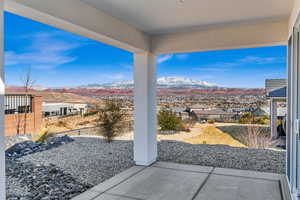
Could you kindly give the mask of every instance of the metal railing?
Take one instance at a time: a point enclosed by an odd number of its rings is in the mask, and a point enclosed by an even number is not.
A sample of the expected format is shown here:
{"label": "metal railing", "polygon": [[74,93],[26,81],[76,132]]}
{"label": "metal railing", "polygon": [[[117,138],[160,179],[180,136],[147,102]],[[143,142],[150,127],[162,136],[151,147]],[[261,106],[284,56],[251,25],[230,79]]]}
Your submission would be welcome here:
{"label": "metal railing", "polygon": [[24,112],[28,113],[32,112],[32,99],[33,99],[32,95],[18,94],[6,94],[5,97],[5,114],[9,114],[26,113]]}

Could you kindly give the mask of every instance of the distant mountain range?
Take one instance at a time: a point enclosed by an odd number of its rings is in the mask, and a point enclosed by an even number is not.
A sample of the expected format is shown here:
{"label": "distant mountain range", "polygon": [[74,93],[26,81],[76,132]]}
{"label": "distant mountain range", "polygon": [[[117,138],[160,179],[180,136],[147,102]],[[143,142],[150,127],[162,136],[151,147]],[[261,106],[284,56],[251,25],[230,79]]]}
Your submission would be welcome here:
{"label": "distant mountain range", "polygon": [[[265,95],[265,88],[231,88],[221,87],[215,84],[204,81],[189,79],[191,78],[175,77],[162,77],[157,80],[158,89],[157,92],[158,95],[174,95],[179,96],[200,95],[204,95],[208,94],[212,95]],[[46,88],[42,86],[35,86],[30,89],[30,92],[37,93],[49,93],[53,92],[53,94],[58,93],[70,93],[79,95],[92,97],[101,96],[119,95],[124,96],[133,96],[133,88],[134,84],[133,81],[120,81],[122,82],[117,82],[101,84],[91,84],[83,86],[71,87],[50,88]],[[24,87],[18,86],[6,86],[6,92],[25,92]]]}
{"label": "distant mountain range", "polygon": [[[162,77],[158,79],[157,80],[157,87],[162,89],[165,88],[197,88],[201,89],[212,88],[219,88],[216,84],[205,81],[198,80],[194,80],[189,78],[179,77]],[[131,81],[122,81],[120,82],[116,82],[101,84],[91,84],[83,86],[79,86],[79,88],[92,89],[98,89],[119,88],[133,88],[135,82]]]}
{"label": "distant mountain range", "polygon": [[[215,84],[204,81],[195,80],[187,78],[175,77],[162,77],[157,80],[158,84],[157,95],[173,95],[178,96],[201,95],[261,95],[265,95],[265,88],[232,88],[220,87]],[[102,84],[92,84],[84,86],[72,87],[50,88],[46,88],[42,86],[35,86],[30,89],[31,93],[48,93],[55,94],[51,96],[53,96],[57,93],[69,93],[76,94],[82,96],[92,97],[117,95],[124,96],[133,96],[133,81],[123,81],[121,82],[117,82]],[[6,86],[6,92],[23,92],[25,91],[24,87],[20,86]],[[54,99],[52,98],[45,98],[48,99]]]}

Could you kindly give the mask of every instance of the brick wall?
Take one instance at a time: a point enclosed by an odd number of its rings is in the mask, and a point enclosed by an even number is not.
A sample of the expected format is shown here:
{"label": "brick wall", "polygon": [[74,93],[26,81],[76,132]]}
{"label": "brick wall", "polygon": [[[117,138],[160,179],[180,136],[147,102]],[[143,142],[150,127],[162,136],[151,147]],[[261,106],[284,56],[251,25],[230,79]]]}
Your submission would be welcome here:
{"label": "brick wall", "polygon": [[25,115],[24,113],[20,114],[11,114],[5,115],[5,136],[13,136],[18,134],[25,134],[23,133],[30,134],[36,134],[40,131],[42,124],[42,106],[43,98],[39,96],[34,96],[32,100],[32,112],[26,114],[26,131],[24,131],[25,125],[24,127],[25,119]]}

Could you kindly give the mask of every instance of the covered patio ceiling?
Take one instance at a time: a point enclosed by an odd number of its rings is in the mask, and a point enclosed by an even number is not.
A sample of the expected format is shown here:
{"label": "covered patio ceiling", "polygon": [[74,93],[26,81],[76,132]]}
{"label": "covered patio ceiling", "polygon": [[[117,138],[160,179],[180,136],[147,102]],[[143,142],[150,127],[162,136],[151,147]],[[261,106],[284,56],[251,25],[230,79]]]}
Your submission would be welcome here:
{"label": "covered patio ceiling", "polygon": [[153,0],[149,1],[133,0],[62,0],[58,3],[51,0],[5,0],[5,9],[16,14],[23,16],[66,30],[133,52],[139,52],[150,51],[155,54],[168,53],[202,51],[277,45],[286,45],[291,29],[290,24],[294,24],[300,5],[299,0],[254,0],[250,1],[230,0],[225,1],[213,0]]}
{"label": "covered patio ceiling", "polygon": [[190,31],[196,29],[205,29],[211,27],[222,26],[230,24],[235,25],[245,23],[260,23],[261,21],[288,20],[292,9],[293,0],[271,0],[253,0],[249,1],[231,0],[222,1],[218,0],[163,0],[165,1],[157,0],[146,1],[136,0],[81,0],[93,6],[99,10],[117,18],[122,21],[129,24],[146,33],[152,35],[170,33],[175,33],[179,31]]}

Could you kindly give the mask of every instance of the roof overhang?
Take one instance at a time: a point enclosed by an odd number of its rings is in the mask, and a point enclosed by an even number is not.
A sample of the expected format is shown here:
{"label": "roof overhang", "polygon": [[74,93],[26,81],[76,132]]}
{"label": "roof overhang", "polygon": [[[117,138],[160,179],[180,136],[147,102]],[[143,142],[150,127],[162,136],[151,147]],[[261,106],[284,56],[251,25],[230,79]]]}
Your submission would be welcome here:
{"label": "roof overhang", "polygon": [[289,19],[288,30],[289,32],[288,37],[292,34],[293,28],[297,21],[298,21],[300,12],[300,0],[294,0],[293,5],[293,6]]}
{"label": "roof overhang", "polygon": [[[116,0],[112,1],[106,0],[99,1],[93,0],[60,0],[59,2],[51,0],[5,0],[5,10],[52,26],[78,34],[102,42],[133,52],[151,51],[156,54],[169,53],[203,51],[258,47],[265,46],[282,45],[286,45],[292,28],[295,23],[300,11],[300,0],[275,0],[271,1],[261,0],[254,0],[241,3],[241,0],[229,0],[233,5],[227,6],[225,1],[213,0],[196,1],[194,0],[186,1],[186,7],[181,8],[177,0],[167,0],[163,1],[155,0],[151,1],[131,0]],[[160,5],[164,3],[164,7]]]}
{"label": "roof overhang", "polygon": [[256,23],[254,24],[227,25],[227,26],[211,28],[203,30],[198,30],[194,31],[169,34],[156,35],[152,37],[152,51],[158,53],[177,53],[184,52],[205,51],[218,50],[233,49],[246,48],[281,45],[286,45],[288,34],[288,20],[281,20],[280,21]]}

